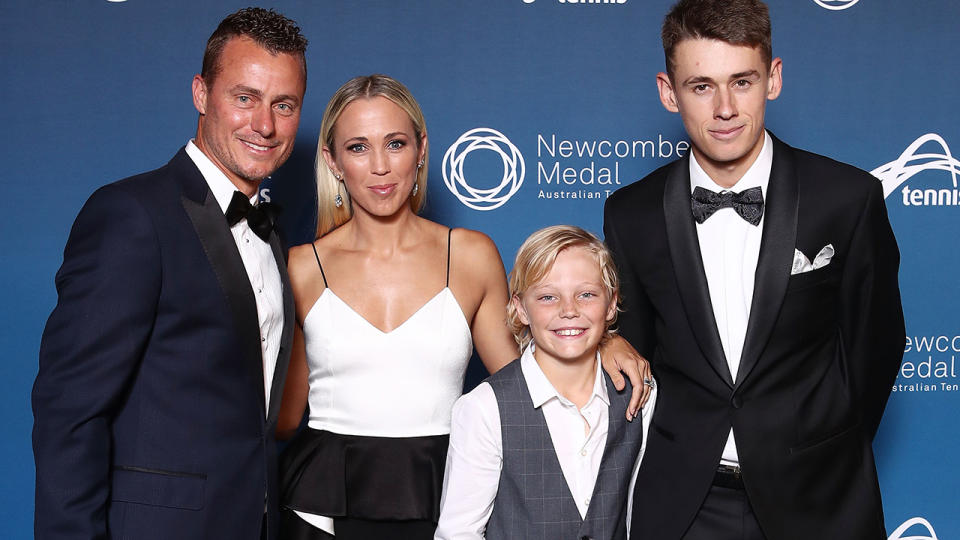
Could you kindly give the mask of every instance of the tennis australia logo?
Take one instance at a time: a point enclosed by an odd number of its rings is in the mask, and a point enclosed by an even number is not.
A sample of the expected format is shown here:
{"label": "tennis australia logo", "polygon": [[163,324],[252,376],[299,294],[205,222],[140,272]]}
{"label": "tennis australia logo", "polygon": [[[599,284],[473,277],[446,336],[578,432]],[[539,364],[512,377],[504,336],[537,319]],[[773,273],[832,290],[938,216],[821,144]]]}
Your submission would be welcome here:
{"label": "tennis australia logo", "polygon": [[[902,197],[898,197],[904,206],[960,206],[960,190],[958,190],[958,175],[960,175],[960,161],[953,157],[945,140],[937,134],[929,133],[918,138],[905,149],[898,158],[871,171],[872,174],[881,180],[885,198],[899,190]],[[907,182],[916,175],[925,171],[943,171],[949,175],[952,187],[942,187],[938,189],[913,189]],[[921,148],[939,146],[933,151],[921,152]]]}
{"label": "tennis australia logo", "polygon": [[[443,158],[442,171],[444,182],[449,190],[465,205],[475,210],[485,211],[496,209],[508,201],[521,187],[525,173],[525,163],[522,155],[518,149],[505,135],[494,129],[482,127],[470,130],[459,137],[447,150]],[[466,157],[476,150],[496,152],[502,160],[502,175],[499,182],[494,182],[493,187],[484,187],[479,174],[471,174],[469,180],[464,172],[464,162]]]}
{"label": "tennis australia logo", "polygon": [[814,0],[817,4],[826,9],[831,10],[844,10],[850,8],[860,0]]}
{"label": "tennis australia logo", "polygon": [[[939,540],[932,526],[926,519],[919,517],[915,517],[906,521],[902,524],[889,536],[888,540]],[[906,534],[910,531],[909,535]]]}

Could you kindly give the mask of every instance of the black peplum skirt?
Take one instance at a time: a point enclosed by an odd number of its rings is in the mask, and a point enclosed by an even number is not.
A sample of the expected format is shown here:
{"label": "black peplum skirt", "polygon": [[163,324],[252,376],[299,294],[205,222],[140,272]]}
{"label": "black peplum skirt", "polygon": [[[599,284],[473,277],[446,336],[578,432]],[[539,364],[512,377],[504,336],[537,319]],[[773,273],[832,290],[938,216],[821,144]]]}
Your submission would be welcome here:
{"label": "black peplum skirt", "polygon": [[281,489],[281,505],[289,509],[336,518],[346,517],[382,521],[423,520],[437,522],[449,435],[398,438],[345,435],[309,429],[300,432],[286,449],[280,459]]}

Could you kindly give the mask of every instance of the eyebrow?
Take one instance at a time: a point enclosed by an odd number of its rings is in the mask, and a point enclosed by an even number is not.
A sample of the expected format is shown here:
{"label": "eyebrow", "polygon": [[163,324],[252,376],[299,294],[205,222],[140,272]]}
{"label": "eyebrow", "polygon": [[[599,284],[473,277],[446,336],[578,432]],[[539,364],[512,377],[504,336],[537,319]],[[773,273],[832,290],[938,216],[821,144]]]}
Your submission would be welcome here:
{"label": "eyebrow", "polygon": [[[716,83],[713,78],[706,76],[697,76],[686,79],[683,83],[685,86],[694,85],[705,83]],[[735,80],[753,77],[759,77],[759,72],[756,70],[749,70],[731,74],[728,80]]]}
{"label": "eyebrow", "polygon": [[[232,92],[239,92],[253,95],[259,98],[263,99],[263,92],[259,89],[243,85],[237,85],[232,88]],[[273,98],[273,102],[290,101],[296,104],[300,104],[300,99],[295,95],[281,94]]]}

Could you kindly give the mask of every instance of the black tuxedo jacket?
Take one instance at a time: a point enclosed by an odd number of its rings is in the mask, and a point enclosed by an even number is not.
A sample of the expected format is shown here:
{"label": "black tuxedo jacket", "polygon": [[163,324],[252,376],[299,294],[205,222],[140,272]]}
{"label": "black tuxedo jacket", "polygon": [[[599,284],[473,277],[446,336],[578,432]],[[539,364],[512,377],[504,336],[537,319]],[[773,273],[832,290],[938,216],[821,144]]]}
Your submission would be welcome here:
{"label": "black tuxedo jacket", "polygon": [[[619,322],[620,331],[650,362],[661,387],[637,484],[632,527],[634,539],[680,539],[695,516],[711,485],[729,430],[733,426],[746,492],[768,540],[834,538],[879,540],[885,538],[881,503],[871,445],[902,357],[905,335],[898,283],[899,254],[886,213],[880,182],[859,169],[790,147],[774,138],[773,160],[751,310],[737,381],[731,378],[715,322],[690,205],[689,157],[681,159],[614,193],[606,202],[604,231],[621,273],[624,309]],[[829,266],[791,276],[795,248],[811,259],[828,243],[836,248]]]}
{"label": "black tuxedo jacket", "polygon": [[291,347],[293,308],[282,246],[275,233],[270,242],[282,278],[285,319],[269,407],[265,407],[259,324],[254,294],[223,212],[194,164],[182,148],[165,167],[102,187],[86,203],[73,226],[56,279],[59,300],[46,325],[41,344],[39,372],[33,390],[34,429],[33,440],[36,463],[36,539],[98,538],[173,539],[259,539],[266,508],[269,530],[276,531],[277,499],[274,429]]}

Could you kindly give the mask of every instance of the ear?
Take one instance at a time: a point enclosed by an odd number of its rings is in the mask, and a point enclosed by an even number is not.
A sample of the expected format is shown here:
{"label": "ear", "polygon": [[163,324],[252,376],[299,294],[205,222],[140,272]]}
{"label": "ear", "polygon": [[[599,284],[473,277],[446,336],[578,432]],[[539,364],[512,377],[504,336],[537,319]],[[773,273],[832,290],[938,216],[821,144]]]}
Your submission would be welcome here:
{"label": "ear", "polygon": [[615,293],[611,298],[606,315],[606,321],[612,321],[616,315],[617,307],[617,301],[618,297]]}
{"label": "ear", "polygon": [[337,168],[336,161],[333,155],[328,146],[324,145],[322,148],[322,152],[324,160],[326,163],[328,168],[336,175]]}
{"label": "ear", "polygon": [[522,302],[519,296],[515,294],[511,299],[511,303],[512,302],[520,320],[523,324],[528,326],[530,325],[530,321]]}
{"label": "ear", "polygon": [[778,57],[771,60],[770,74],[768,80],[768,87],[767,100],[775,100],[779,95],[782,89],[782,59]]}
{"label": "ear", "polygon": [[200,114],[206,114],[207,86],[201,75],[198,74],[194,76],[192,83],[192,96],[195,107]]}
{"label": "ear", "polygon": [[418,162],[424,160],[427,148],[428,141],[426,132],[425,131],[421,134],[420,138]]}
{"label": "ear", "polygon": [[660,100],[665,109],[671,112],[677,113],[679,110],[675,92],[669,77],[666,73],[662,72],[657,74],[657,83]]}

